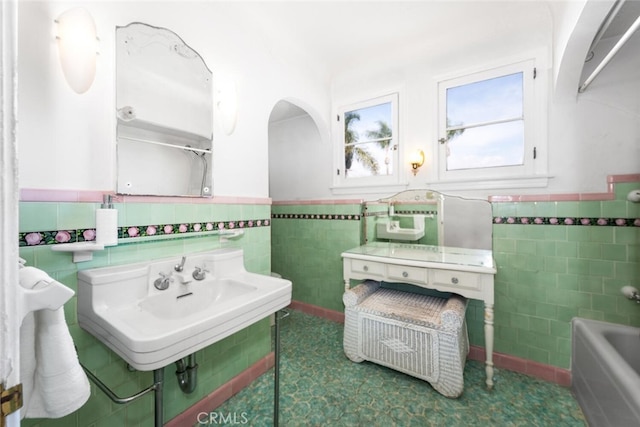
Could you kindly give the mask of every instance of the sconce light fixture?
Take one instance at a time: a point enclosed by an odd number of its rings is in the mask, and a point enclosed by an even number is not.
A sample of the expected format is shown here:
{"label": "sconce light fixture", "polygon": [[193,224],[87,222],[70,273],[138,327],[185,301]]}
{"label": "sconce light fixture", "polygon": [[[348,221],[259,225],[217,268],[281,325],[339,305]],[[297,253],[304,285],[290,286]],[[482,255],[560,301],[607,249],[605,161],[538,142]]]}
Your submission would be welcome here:
{"label": "sconce light fixture", "polygon": [[419,169],[424,163],[425,158],[424,153],[422,150],[415,150],[410,157],[410,163],[412,168],[412,172],[414,176],[416,175]]}
{"label": "sconce light fixture", "polygon": [[87,91],[91,86],[94,80],[96,72],[96,59],[98,52],[96,28],[94,19],[85,8],[74,8],[63,13],[54,21],[57,25],[57,38],[60,61],[65,79],[69,85],[76,93],[81,94]]}
{"label": "sconce light fixture", "polygon": [[227,76],[220,77],[217,93],[217,101],[216,105],[220,113],[220,119],[222,127],[226,135],[230,135],[234,132],[237,122],[238,106],[236,85],[234,80]]}

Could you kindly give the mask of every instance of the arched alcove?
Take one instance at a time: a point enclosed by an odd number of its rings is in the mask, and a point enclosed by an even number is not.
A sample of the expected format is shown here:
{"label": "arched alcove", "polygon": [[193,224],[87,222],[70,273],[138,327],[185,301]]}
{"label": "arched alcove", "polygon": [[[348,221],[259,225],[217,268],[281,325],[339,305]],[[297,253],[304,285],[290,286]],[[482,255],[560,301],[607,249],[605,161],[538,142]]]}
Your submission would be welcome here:
{"label": "arched alcove", "polygon": [[268,132],[269,144],[269,194],[274,201],[291,200],[297,200],[322,197],[328,193],[328,188],[331,184],[331,150],[329,142],[329,132],[322,119],[310,108],[295,100],[288,100],[282,99],[275,104],[270,115]]}

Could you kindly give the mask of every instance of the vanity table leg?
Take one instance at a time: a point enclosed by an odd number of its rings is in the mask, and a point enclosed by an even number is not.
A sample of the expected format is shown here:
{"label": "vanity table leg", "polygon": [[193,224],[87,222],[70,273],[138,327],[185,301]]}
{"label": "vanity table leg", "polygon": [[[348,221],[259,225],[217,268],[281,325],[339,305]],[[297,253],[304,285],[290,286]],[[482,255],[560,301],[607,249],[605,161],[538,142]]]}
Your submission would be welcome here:
{"label": "vanity table leg", "polygon": [[344,281],[345,289],[344,287],[345,292],[349,290],[350,288],[350,279],[345,279]]}
{"label": "vanity table leg", "polygon": [[493,304],[485,303],[484,318],[484,323],[486,358],[486,377],[487,375],[486,384],[488,389],[491,390],[493,386],[493,377],[494,371],[493,356],[494,334],[494,315]]}

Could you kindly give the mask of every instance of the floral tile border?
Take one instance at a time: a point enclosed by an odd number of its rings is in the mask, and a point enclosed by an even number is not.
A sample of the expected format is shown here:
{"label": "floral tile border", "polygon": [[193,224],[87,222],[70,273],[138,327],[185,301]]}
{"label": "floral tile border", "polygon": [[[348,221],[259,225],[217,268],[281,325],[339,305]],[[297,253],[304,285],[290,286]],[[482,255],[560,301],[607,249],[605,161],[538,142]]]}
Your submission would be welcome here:
{"label": "floral tile border", "polygon": [[[438,211],[432,210],[399,210],[395,209],[395,215],[419,215],[436,216]],[[374,217],[388,214],[387,213],[386,210],[384,211],[376,211],[370,212],[368,211],[364,213],[364,217]]]}
{"label": "floral tile border", "polygon": [[589,226],[613,226],[620,227],[631,226],[640,227],[640,218],[605,218],[565,217],[549,217],[529,216],[519,217],[509,216],[493,217],[493,224],[509,224],[532,225],[566,225]]}
{"label": "floral tile border", "polygon": [[[266,227],[270,226],[270,219],[258,219],[254,220],[216,221],[168,224],[158,224],[118,227],[118,238],[133,239],[140,237],[145,237],[182,234],[186,237],[194,237],[201,233],[214,231]],[[94,241],[96,237],[95,227],[87,229],[43,231],[19,232],[19,247],[59,244],[89,241]]]}
{"label": "floral tile border", "polygon": [[361,219],[361,214],[289,214],[285,213],[275,214],[270,215],[272,219],[300,219],[323,220],[355,220],[357,221]]}
{"label": "floral tile border", "polygon": [[[546,225],[567,225],[592,226],[640,227],[640,218],[608,218],[562,217],[551,217],[529,216],[518,217],[512,216],[499,216],[492,219],[494,224]],[[363,217],[379,216],[380,212],[366,212],[361,215],[357,214],[323,214],[287,213],[271,214],[272,219],[297,219],[320,220],[359,220]],[[396,211],[396,214],[403,215],[437,215],[437,211],[411,210],[403,210],[401,211]]]}
{"label": "floral tile border", "polygon": [[[118,227],[118,238],[132,239],[143,237],[183,234],[187,237],[194,237],[199,233],[212,231],[241,229],[270,226],[270,219],[258,219],[254,220],[218,221],[187,223],[140,225],[136,226]],[[493,224],[508,225],[516,224],[523,225],[554,225],[589,226],[640,227],[640,218],[589,218],[569,217],[501,216],[493,218]],[[18,238],[20,247],[68,243],[90,241],[94,241],[96,236],[95,228],[88,229],[41,231],[20,232]],[[271,219],[343,220],[360,220],[363,215],[355,214],[272,214]],[[411,211],[411,214],[434,214],[429,211]],[[403,211],[402,214],[406,214],[410,211]]]}

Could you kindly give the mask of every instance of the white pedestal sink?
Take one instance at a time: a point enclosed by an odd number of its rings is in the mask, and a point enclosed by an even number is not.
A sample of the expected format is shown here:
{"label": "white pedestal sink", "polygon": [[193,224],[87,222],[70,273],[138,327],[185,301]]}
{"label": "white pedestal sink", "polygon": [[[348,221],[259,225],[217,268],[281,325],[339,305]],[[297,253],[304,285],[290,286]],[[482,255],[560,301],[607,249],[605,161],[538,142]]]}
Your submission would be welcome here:
{"label": "white pedestal sink", "polygon": [[[181,272],[177,272],[175,267],[180,264],[180,257],[133,264],[84,270],[78,272],[78,317],[79,325],[109,347],[135,369],[146,371],[161,368],[216,342],[291,304],[291,281],[264,275],[250,273],[245,270],[242,249],[220,249],[187,256]],[[170,275],[173,280],[165,290],[158,290],[154,284],[162,275]],[[204,270],[206,275],[201,281],[192,276],[197,267]]]}

